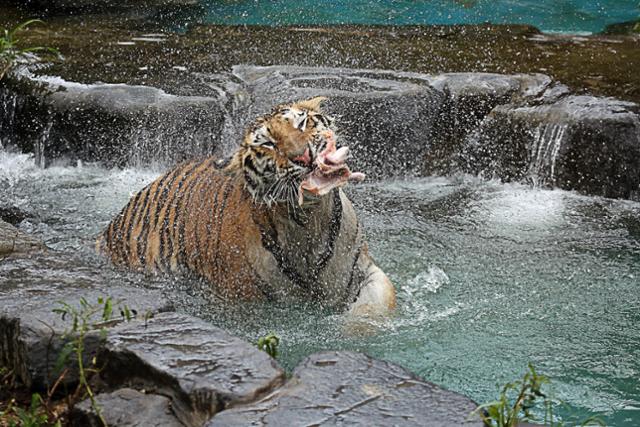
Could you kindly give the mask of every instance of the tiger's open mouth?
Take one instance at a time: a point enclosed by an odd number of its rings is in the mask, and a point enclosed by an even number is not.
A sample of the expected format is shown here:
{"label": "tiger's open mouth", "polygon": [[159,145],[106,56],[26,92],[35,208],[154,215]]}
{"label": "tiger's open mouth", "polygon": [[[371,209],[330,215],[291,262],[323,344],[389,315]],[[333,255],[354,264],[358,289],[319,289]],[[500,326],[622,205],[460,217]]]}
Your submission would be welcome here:
{"label": "tiger's open mouth", "polygon": [[356,172],[351,172],[345,161],[347,160],[349,151],[348,147],[342,147],[336,150],[336,143],[334,133],[329,131],[324,135],[327,143],[324,150],[318,154],[313,163],[313,169],[301,183],[298,190],[298,202],[300,206],[304,203],[304,191],[320,196],[327,194],[333,189],[344,185],[351,180],[356,181],[362,181],[365,177],[364,173]]}

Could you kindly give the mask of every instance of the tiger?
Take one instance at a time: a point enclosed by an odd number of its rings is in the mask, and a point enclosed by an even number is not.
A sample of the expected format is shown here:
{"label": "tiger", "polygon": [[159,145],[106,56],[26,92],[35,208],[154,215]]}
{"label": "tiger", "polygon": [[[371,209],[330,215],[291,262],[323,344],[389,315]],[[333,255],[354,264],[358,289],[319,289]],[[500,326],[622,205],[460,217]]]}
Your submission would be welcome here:
{"label": "tiger", "polygon": [[396,306],[395,289],[388,277],[374,262],[369,252],[362,227],[351,204],[341,187],[349,181],[363,179],[363,174],[351,172],[345,163],[349,147],[337,149],[334,119],[321,110],[325,97],[317,97],[275,106],[271,112],[256,119],[246,130],[238,149],[225,160],[214,156],[179,164],[136,193],[96,240],[97,250],[117,265],[149,273],[187,273],[203,279],[214,296],[228,300],[303,301],[321,301],[328,306],[341,307],[354,314],[390,313]]}

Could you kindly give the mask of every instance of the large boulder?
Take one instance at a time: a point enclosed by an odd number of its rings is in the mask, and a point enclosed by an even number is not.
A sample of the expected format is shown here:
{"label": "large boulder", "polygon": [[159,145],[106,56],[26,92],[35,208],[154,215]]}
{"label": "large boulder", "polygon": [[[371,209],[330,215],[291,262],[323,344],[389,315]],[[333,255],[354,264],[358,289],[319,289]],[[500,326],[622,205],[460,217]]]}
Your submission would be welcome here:
{"label": "large boulder", "polygon": [[253,401],[280,385],[284,379],[284,372],[272,358],[256,347],[230,334],[199,319],[175,313],[165,313],[145,322],[132,322],[112,331],[107,338],[104,350],[98,358],[105,364],[100,375],[107,383],[116,386],[126,384],[171,397],[174,412],[185,425],[192,426],[202,425],[208,418],[230,406]]}
{"label": "large boulder", "polygon": [[255,403],[235,407],[217,414],[205,426],[210,427],[241,425],[265,426],[270,425],[296,426],[347,425],[378,426],[386,425],[403,426],[456,426],[460,425],[483,426],[482,421],[470,414],[478,407],[473,401],[459,394],[445,390],[421,379],[402,368],[391,363],[374,359],[362,354],[349,352],[324,352],[309,356],[294,370],[292,376],[284,386]]}
{"label": "large boulder", "polygon": [[232,100],[228,92],[233,89],[233,79],[211,77],[210,85],[220,82],[221,86],[202,96],[178,96],[150,86],[115,84],[80,84],[53,77],[36,77],[24,70],[14,76],[9,88],[0,86],[0,140],[6,146],[15,145],[23,151],[35,153],[37,163],[44,167],[54,160],[68,160],[99,161],[108,166],[145,165],[152,163],[173,163],[194,157],[213,154],[220,148],[220,140],[227,126],[227,110]]}
{"label": "large boulder", "polygon": [[[55,370],[58,357],[66,343],[75,336],[64,337],[71,329],[72,316],[68,316],[64,319],[52,310],[62,307],[60,302],[64,302],[81,310],[79,301],[82,297],[93,306],[97,306],[98,298],[112,298],[116,312],[113,324],[106,325],[111,327],[121,323],[118,307],[126,305],[140,316],[149,315],[170,309],[171,305],[159,292],[155,291],[96,283],[80,280],[65,283],[41,282],[22,283],[18,280],[12,280],[12,274],[0,277],[0,365],[11,369],[19,380],[27,387],[35,389],[45,389],[56,381],[62,372]],[[85,337],[84,363],[90,367],[90,361],[97,353],[101,344],[101,332],[97,329],[92,329]],[[71,384],[78,380],[77,365],[71,360],[64,367],[69,369],[62,382]],[[56,254],[43,254],[41,258],[42,266],[55,261]],[[93,313],[89,321],[93,323],[101,323],[101,311]]]}
{"label": "large boulder", "polygon": [[243,117],[238,117],[239,127],[244,127],[253,117],[269,110],[273,105],[316,96],[329,97],[324,110],[336,117],[341,143],[351,148],[352,158],[350,162],[352,169],[366,172],[373,178],[410,175],[420,170],[420,162],[429,148],[427,135],[431,134],[445,95],[429,85],[429,76],[412,73],[385,71],[287,66],[258,67],[254,66],[234,66],[233,73],[243,81],[252,101]]}
{"label": "large boulder", "polygon": [[527,105],[509,104],[497,106],[485,117],[476,130],[467,137],[464,148],[459,155],[464,171],[489,177],[497,177],[506,181],[527,181],[536,185],[556,187],[609,197],[640,200],[640,106],[634,103],[590,96],[565,95],[555,99],[543,98],[541,103]]}

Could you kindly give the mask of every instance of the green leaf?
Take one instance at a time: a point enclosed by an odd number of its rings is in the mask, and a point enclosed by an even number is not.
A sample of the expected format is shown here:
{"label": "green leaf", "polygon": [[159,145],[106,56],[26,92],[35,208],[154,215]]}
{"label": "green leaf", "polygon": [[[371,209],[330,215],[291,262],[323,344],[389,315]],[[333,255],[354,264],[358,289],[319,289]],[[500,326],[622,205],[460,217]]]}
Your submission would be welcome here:
{"label": "green leaf", "polygon": [[57,357],[56,362],[54,366],[54,372],[58,374],[62,372],[63,367],[65,366],[74,350],[75,347],[73,342],[67,342],[63,347]]}

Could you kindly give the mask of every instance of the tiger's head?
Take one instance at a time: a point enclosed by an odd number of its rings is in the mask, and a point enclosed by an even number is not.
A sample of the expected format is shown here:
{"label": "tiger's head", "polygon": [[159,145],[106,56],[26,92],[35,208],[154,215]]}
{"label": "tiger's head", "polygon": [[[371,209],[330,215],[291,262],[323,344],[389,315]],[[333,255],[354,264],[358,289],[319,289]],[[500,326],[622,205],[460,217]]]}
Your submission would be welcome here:
{"label": "tiger's head", "polygon": [[335,135],[332,127],[333,119],[320,111],[320,104],[325,100],[323,96],[293,103],[278,105],[268,114],[257,119],[246,131],[241,147],[234,160],[235,167],[241,169],[245,182],[245,187],[257,203],[264,203],[270,206],[277,203],[285,203],[293,207],[297,205],[301,192],[300,185],[315,169],[317,156],[329,145],[335,146]]}

